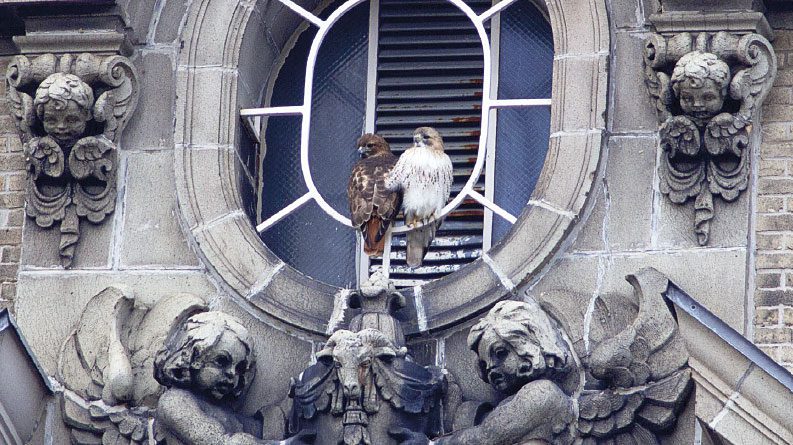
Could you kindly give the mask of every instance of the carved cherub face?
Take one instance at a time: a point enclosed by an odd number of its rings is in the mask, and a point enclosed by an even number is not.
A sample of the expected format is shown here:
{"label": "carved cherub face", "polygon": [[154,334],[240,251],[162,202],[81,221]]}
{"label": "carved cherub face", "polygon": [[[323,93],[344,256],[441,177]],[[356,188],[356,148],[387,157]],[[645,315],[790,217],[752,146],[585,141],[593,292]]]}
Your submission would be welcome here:
{"label": "carved cherub face", "polygon": [[241,396],[254,377],[255,369],[255,359],[253,351],[253,341],[248,331],[237,319],[221,312],[210,311],[191,316],[169,336],[164,345],[156,354],[154,364],[154,378],[165,387],[178,387],[200,394],[217,401],[235,399]]}
{"label": "carved cherub face", "polygon": [[694,51],[683,56],[675,66],[671,80],[672,89],[679,100],[681,109],[686,115],[699,120],[707,120],[720,113],[723,107],[730,79],[730,71],[727,64],[713,54],[700,51]]}
{"label": "carved cherub face", "polygon": [[568,370],[570,353],[567,346],[561,339],[558,329],[545,312],[534,300],[522,302],[514,301],[504,301],[497,303],[485,317],[471,329],[468,338],[468,347],[478,354],[478,369],[481,378],[503,394],[508,395],[513,394],[526,384],[537,379],[546,378],[552,379]]}
{"label": "carved cherub face", "polygon": [[505,394],[514,394],[523,386],[533,380],[542,370],[534,368],[531,355],[520,356],[512,345],[503,339],[492,329],[484,333],[478,347],[479,365],[481,375],[498,391]]}
{"label": "carved cherub face", "polygon": [[45,132],[57,141],[62,146],[71,147],[84,133],[88,122],[91,118],[91,108],[93,104],[93,93],[90,87],[75,75],[60,73],[55,73],[46,78],[40,85],[36,92],[34,103],[37,115],[41,121]]}
{"label": "carved cherub face", "polygon": [[690,79],[687,79],[679,84],[680,94],[680,106],[684,113],[698,119],[709,119],[718,114],[722,110],[724,102],[724,95],[721,88],[711,79],[707,79],[703,82],[695,82]]}
{"label": "carved cherub face", "polygon": [[247,359],[247,348],[237,336],[228,332],[223,333],[217,343],[204,351],[201,355],[194,360],[194,365],[198,367],[194,372],[193,382],[198,390],[217,400],[220,400],[232,394],[237,388],[240,382],[240,371],[245,368]]}

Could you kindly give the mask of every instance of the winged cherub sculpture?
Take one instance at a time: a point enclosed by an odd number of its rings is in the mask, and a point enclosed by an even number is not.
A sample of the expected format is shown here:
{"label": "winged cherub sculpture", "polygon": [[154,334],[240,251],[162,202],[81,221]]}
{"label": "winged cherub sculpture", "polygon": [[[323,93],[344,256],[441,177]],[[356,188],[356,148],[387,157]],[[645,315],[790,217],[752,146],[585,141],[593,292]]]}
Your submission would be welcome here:
{"label": "winged cherub sculpture", "polygon": [[12,113],[23,142],[28,174],[26,213],[39,227],[49,228],[59,222],[60,235],[59,252],[61,263],[65,268],[71,266],[80,234],[80,218],[99,225],[114,210],[116,198],[117,147],[121,130],[130,117],[137,100],[137,76],[130,62],[122,56],[99,57],[86,53],[78,56],[46,54],[31,60],[24,56],[16,56],[9,65],[6,76],[9,87],[7,93]]}
{"label": "winged cherub sculpture", "polygon": [[701,33],[695,37],[690,33],[682,33],[668,38],[655,34],[648,39],[645,49],[645,83],[658,111],[660,144],[662,154],[659,166],[660,189],[673,203],[683,204],[693,197],[695,214],[694,228],[698,243],[706,246],[710,237],[710,223],[714,216],[714,195],[728,202],[736,201],[748,184],[750,165],[750,153],[755,113],[771,86],[776,72],[776,59],[767,40],[758,34],[739,36],[720,32],[715,34]]}
{"label": "winged cherub sculpture", "polygon": [[[636,443],[647,445],[660,444],[658,437],[673,426],[690,393],[693,383],[687,364],[688,357],[675,323],[660,294],[641,287],[636,277],[629,276],[636,289],[638,302],[611,305],[602,301],[598,308],[608,311],[593,316],[609,319],[619,312],[634,316],[633,321],[619,331],[606,333],[589,351],[577,351],[561,324],[529,296],[523,301],[504,301],[497,304],[468,334],[468,347],[477,354],[480,377],[502,396],[495,408],[482,404],[466,427],[464,419],[455,419],[456,431],[432,440],[433,445],[457,445],[472,444],[507,445],[528,443],[577,444]],[[399,427],[390,432],[404,444],[415,445],[430,443],[425,435]]]}

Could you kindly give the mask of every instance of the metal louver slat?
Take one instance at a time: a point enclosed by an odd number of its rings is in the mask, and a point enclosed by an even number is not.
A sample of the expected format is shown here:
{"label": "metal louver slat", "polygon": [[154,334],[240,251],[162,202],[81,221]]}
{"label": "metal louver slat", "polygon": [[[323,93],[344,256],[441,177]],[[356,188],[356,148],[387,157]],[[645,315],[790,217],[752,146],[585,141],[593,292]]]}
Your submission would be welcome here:
{"label": "metal louver slat", "polygon": [[[475,29],[463,12],[445,0],[380,0],[377,72],[375,130],[389,141],[395,154],[399,154],[412,144],[412,131],[419,126],[433,126],[441,133],[454,167],[452,194],[459,193],[475,165],[480,132],[483,70],[483,54],[480,41]],[[467,200],[444,220],[421,267],[411,268],[405,264],[405,236],[395,236],[392,243],[390,276],[397,286],[414,286],[447,275],[482,255],[484,208],[473,200]],[[467,1],[475,11],[482,12],[493,4],[489,1]],[[483,193],[485,181],[482,175],[474,188]],[[381,261],[374,258],[370,265],[370,272],[381,266]]]}

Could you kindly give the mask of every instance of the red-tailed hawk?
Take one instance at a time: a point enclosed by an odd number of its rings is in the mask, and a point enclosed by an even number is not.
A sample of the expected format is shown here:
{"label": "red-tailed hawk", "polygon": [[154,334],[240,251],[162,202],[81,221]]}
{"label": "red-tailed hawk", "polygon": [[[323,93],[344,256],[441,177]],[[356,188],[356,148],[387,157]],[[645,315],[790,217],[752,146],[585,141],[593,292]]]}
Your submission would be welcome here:
{"label": "red-tailed hawk", "polygon": [[408,226],[414,226],[420,223],[430,223],[407,233],[407,264],[411,267],[420,266],[438,227],[441,222],[439,214],[448,201],[453,180],[453,169],[451,160],[444,152],[443,140],[436,129],[429,127],[419,127],[414,132],[414,145],[402,154],[391,173],[386,184],[389,190],[402,190],[405,222]]}
{"label": "red-tailed hawk", "polygon": [[363,157],[353,168],[347,190],[350,208],[352,224],[362,230],[365,253],[370,256],[380,255],[384,252],[385,235],[388,228],[399,212],[401,204],[401,192],[387,190],[385,183],[388,174],[393,168],[397,162],[397,157],[391,152],[389,144],[381,136],[373,134],[365,134],[358,139],[358,151]]}

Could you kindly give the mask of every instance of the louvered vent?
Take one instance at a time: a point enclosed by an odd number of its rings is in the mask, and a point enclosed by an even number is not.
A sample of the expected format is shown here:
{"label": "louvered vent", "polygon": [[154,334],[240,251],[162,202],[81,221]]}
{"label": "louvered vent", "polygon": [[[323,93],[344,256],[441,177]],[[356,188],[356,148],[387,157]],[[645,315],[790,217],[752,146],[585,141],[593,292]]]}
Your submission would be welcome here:
{"label": "louvered vent", "polygon": [[[412,131],[419,126],[434,126],[444,138],[447,153],[451,158],[454,168],[453,196],[461,190],[470,175],[476,159],[480,133],[483,62],[481,42],[473,25],[463,12],[446,0],[380,0],[375,130],[389,141],[395,154],[400,154],[412,144]],[[484,208],[472,200],[468,200],[445,219],[421,267],[411,269],[406,265],[405,236],[395,236],[393,240],[390,275],[397,286],[417,285],[453,272],[480,256],[482,252]],[[467,1],[474,11],[481,13],[493,4],[489,1]],[[485,178],[482,174],[476,186],[477,191],[484,193]],[[380,267],[380,260],[372,260],[371,271]]]}

